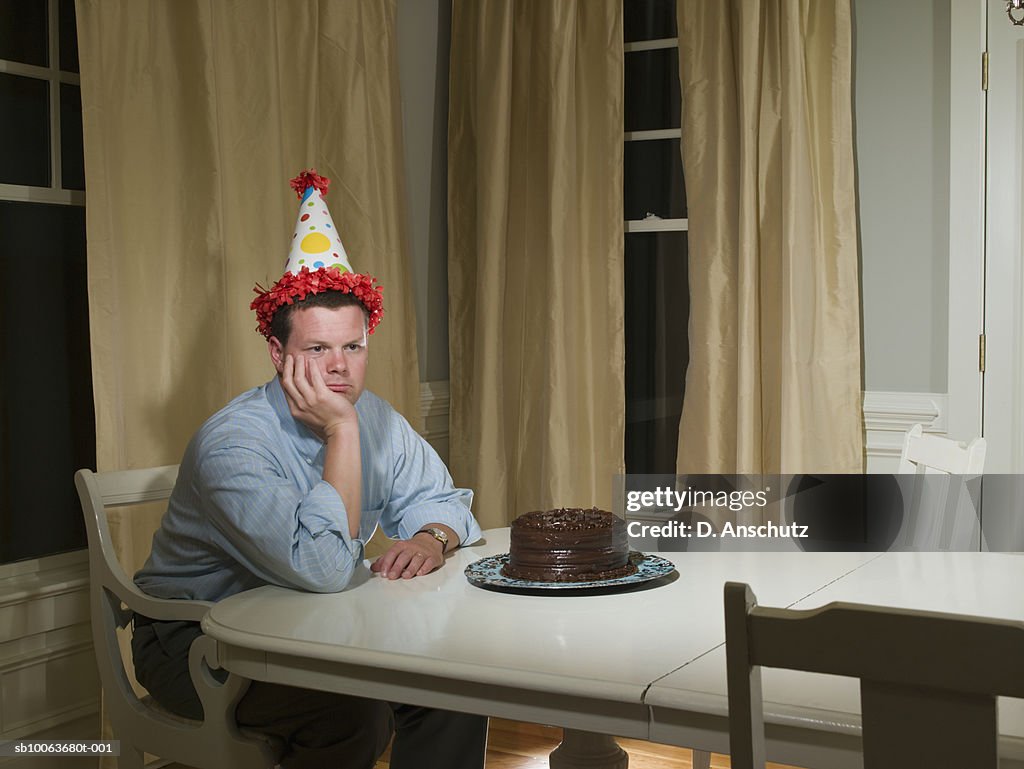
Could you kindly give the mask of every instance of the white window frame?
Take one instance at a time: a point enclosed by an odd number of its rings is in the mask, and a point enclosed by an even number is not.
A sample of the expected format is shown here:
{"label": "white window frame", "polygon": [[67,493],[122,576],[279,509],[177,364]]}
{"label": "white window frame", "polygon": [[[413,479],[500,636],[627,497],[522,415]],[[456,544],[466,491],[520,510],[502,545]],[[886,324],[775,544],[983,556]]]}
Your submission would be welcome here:
{"label": "white window frame", "polygon": [[80,190],[69,190],[62,187],[62,171],[60,119],[60,84],[70,84],[80,87],[80,75],[60,70],[59,9],[57,0],[48,0],[47,10],[48,22],[48,66],[44,67],[4,59],[0,59],[0,73],[32,78],[47,81],[49,86],[50,157],[51,177],[49,187],[0,183],[0,200],[26,202],[85,206],[85,192]]}
{"label": "white window frame", "polygon": [[[641,220],[625,220],[625,233],[654,232],[673,232],[688,231],[688,218],[663,218],[652,216]],[[624,132],[624,142],[661,140],[668,139],[681,139],[681,127],[651,130]],[[678,37],[630,42],[624,44],[624,53],[678,48]]]}

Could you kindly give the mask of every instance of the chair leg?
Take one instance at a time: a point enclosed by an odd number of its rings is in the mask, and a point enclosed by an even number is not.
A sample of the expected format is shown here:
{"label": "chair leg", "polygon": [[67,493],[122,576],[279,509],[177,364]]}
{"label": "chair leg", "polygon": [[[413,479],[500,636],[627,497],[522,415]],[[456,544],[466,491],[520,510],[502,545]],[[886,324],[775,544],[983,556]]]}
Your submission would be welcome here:
{"label": "chair leg", "polygon": [[710,769],[711,753],[706,751],[692,750],[692,769]]}

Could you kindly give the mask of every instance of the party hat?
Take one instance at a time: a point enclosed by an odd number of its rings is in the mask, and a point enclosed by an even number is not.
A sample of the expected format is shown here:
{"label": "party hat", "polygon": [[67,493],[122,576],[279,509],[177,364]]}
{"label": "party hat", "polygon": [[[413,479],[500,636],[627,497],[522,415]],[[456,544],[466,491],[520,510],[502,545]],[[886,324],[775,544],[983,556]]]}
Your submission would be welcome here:
{"label": "party hat", "polygon": [[325,267],[334,267],[343,272],[353,272],[343,245],[328,208],[325,197],[329,184],[329,179],[321,177],[312,170],[304,172],[290,182],[300,198],[299,210],[285,271],[297,274],[304,265],[313,270]]}
{"label": "party hat", "polygon": [[300,200],[299,211],[284,274],[269,290],[257,285],[253,290],[258,294],[249,307],[257,312],[258,332],[269,338],[271,322],[276,312],[281,306],[303,300],[309,295],[333,290],[354,294],[368,311],[368,332],[372,334],[383,315],[382,286],[375,285],[376,278],[354,272],[325,200],[330,180],[317,174],[313,169],[301,173],[290,182]]}

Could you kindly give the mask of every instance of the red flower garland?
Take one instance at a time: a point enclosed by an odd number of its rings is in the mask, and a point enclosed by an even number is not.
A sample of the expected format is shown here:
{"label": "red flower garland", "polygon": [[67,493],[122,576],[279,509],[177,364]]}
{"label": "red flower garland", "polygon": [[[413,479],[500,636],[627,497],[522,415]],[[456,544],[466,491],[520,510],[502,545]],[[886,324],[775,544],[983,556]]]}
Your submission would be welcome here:
{"label": "red flower garland", "polygon": [[311,186],[316,188],[323,197],[327,194],[330,182],[330,178],[319,176],[313,168],[302,172],[290,181],[290,185],[297,195],[297,197],[301,200],[306,190]]}
{"label": "red flower garland", "polygon": [[312,272],[304,265],[298,274],[288,272],[267,291],[257,284],[254,289],[258,297],[252,301],[250,308],[256,312],[258,321],[257,331],[266,338],[270,338],[270,325],[275,313],[281,306],[304,300],[306,296],[334,290],[353,294],[368,311],[368,333],[372,334],[383,315],[382,287],[373,285],[377,280],[371,276],[342,271],[335,267],[322,267]]}

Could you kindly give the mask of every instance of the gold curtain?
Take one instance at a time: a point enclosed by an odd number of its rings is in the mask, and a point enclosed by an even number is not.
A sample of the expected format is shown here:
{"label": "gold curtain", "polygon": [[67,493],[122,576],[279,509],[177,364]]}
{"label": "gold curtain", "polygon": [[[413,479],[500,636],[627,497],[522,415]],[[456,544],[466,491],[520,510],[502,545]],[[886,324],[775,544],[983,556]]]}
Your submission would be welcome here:
{"label": "gold curtain", "polygon": [[622,142],[623,104],[621,8],[618,0],[454,0],[452,28],[449,129],[449,249],[451,393],[450,465],[456,482],[475,489],[474,511],[483,526],[502,526],[524,511],[555,506],[610,505],[612,475],[622,472],[624,415]]}
{"label": "gold curtain", "polygon": [[[97,463],[100,471],[177,463],[190,436],[206,418],[235,395],[270,378],[273,372],[249,305],[255,281],[267,286],[281,276],[298,204],[287,180],[311,165],[333,180],[327,201],[355,268],[375,275],[385,287],[385,319],[371,340],[369,387],[390,401],[416,425],[419,419],[415,324],[405,237],[406,226],[394,2],[374,0],[203,2],[192,0],[77,0],[85,149],[91,342],[97,429]],[[160,509],[143,522],[111,522],[124,564],[129,573],[146,557]]]}
{"label": "gold curtain", "polygon": [[683,95],[682,149],[688,197],[691,301],[690,358],[679,440],[678,471],[692,473],[862,473],[864,448],[861,391],[861,339],[851,93],[852,29],[849,0],[678,0],[681,84]]}

